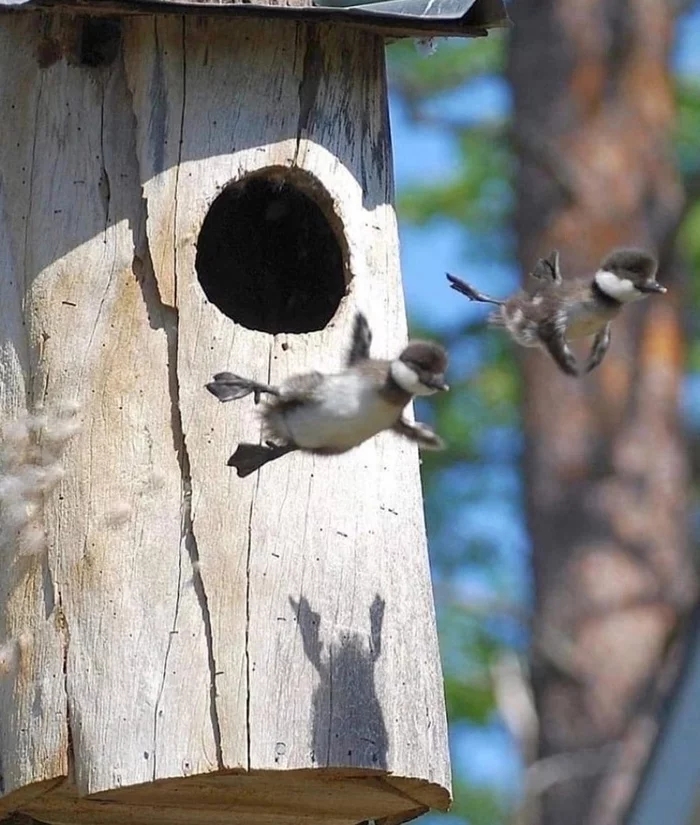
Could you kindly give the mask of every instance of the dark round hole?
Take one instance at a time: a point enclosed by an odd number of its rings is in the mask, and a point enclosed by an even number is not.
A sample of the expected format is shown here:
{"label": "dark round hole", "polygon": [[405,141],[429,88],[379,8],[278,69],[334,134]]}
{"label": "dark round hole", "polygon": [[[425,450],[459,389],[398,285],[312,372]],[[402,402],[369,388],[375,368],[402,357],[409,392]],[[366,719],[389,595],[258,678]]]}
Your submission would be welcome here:
{"label": "dark round hole", "polygon": [[[334,215],[328,194],[303,173],[286,171],[252,175],[225,188],[211,206],[200,231],[195,265],[198,277],[207,298],[231,319],[247,328],[272,333],[302,333],[323,329],[336,312],[346,288],[344,255],[338,239],[342,237],[338,219]],[[337,226],[337,235],[329,223],[328,214]]]}
{"label": "dark round hole", "polygon": [[120,19],[102,18],[85,18],[83,21],[79,44],[78,64],[94,68],[110,65],[118,55],[121,41],[121,23]]}

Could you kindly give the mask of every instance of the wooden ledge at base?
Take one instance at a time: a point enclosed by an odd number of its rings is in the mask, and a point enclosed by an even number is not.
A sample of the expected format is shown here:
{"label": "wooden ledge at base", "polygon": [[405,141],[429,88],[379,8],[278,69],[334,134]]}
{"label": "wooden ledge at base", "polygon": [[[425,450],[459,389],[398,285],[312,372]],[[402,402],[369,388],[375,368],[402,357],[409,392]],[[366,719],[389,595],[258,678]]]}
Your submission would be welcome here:
{"label": "wooden ledge at base", "polygon": [[327,825],[351,825],[364,820],[374,820],[390,825],[399,825],[432,809],[446,811],[450,803],[449,792],[440,786],[420,780],[389,776],[379,771],[319,769],[281,771],[224,772],[158,781],[100,793],[87,797],[79,796],[75,785],[68,780],[39,783],[9,794],[0,801],[0,817],[17,812],[54,825],[196,825],[310,825],[316,821]]}

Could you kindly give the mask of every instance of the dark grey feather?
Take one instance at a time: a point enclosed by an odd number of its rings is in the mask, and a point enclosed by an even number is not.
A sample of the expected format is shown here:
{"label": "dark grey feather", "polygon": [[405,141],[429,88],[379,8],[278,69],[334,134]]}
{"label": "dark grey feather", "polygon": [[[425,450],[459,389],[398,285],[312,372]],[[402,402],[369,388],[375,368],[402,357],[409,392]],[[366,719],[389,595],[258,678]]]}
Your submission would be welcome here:
{"label": "dark grey feather", "polygon": [[653,278],[656,273],[658,264],[654,256],[645,250],[634,248],[622,248],[614,250],[605,257],[601,263],[600,268],[605,271],[630,273],[642,278]]}
{"label": "dark grey feather", "polygon": [[358,311],[355,316],[352,335],[351,344],[345,359],[346,366],[350,367],[370,357],[370,351],[372,340],[372,333],[365,315]]}
{"label": "dark grey feather", "polygon": [[536,263],[530,275],[531,277],[558,285],[562,283],[562,277],[559,265],[559,254],[558,250],[553,250],[547,257],[539,259]]}

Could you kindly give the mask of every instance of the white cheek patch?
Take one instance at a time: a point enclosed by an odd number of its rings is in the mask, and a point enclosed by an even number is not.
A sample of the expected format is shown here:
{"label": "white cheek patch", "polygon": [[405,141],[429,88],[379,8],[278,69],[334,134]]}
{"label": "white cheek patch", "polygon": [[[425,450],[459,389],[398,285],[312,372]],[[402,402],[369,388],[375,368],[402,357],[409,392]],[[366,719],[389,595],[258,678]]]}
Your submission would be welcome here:
{"label": "white cheek patch", "polygon": [[391,363],[391,375],[393,379],[404,391],[413,395],[429,395],[434,394],[436,390],[428,387],[421,383],[415,371],[402,361],[397,359]]}
{"label": "white cheek patch", "polygon": [[608,296],[619,302],[631,302],[645,297],[644,293],[637,289],[629,279],[621,278],[614,273],[604,270],[599,270],[595,276],[595,281],[598,287]]}

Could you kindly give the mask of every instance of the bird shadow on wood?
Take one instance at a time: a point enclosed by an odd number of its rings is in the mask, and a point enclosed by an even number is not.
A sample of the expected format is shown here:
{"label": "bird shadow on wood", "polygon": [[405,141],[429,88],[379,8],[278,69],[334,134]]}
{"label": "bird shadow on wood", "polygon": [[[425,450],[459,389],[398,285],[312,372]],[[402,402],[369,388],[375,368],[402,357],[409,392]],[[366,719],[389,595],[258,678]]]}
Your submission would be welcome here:
{"label": "bird shadow on wood", "polygon": [[349,766],[382,770],[387,769],[388,737],[381,706],[376,692],[375,665],[381,654],[381,635],[386,602],[377,594],[369,609],[370,627],[369,646],[363,634],[347,630],[328,644],[326,651],[320,637],[321,614],[313,611],[307,599],[302,595],[297,603],[290,595],[289,601],[296,614],[305,654],[318,673],[320,681],[314,691],[312,702],[312,733],[311,737],[312,761],[320,766]]}

